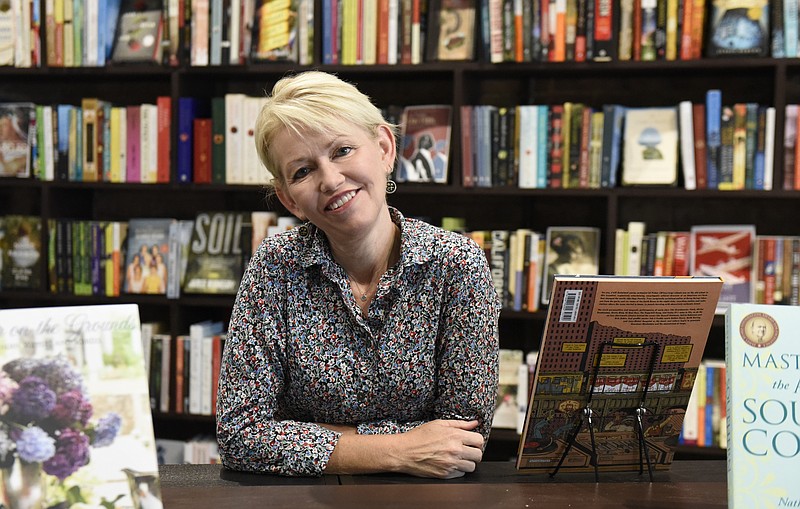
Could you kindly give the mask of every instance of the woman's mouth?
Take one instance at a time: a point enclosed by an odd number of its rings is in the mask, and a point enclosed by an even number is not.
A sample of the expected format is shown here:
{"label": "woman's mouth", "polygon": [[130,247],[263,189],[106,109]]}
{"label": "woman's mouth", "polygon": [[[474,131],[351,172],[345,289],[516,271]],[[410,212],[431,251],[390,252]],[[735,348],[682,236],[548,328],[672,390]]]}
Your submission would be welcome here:
{"label": "woman's mouth", "polygon": [[347,193],[326,207],[327,210],[332,211],[337,209],[341,207],[352,199],[358,191],[354,190]]}

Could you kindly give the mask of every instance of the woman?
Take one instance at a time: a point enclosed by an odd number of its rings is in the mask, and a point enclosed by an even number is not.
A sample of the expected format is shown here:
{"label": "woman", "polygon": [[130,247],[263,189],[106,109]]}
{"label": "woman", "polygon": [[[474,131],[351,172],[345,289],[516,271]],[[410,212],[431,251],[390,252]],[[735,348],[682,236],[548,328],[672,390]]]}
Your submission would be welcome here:
{"label": "woman", "polygon": [[230,321],[219,385],[217,433],[222,461],[227,468],[293,475],[393,472],[429,477],[451,478],[475,470],[490,430],[497,389],[497,325],[499,305],[483,250],[465,237],[407,218],[386,204],[386,191],[393,191],[394,182],[388,180],[396,157],[395,132],[368,98],[351,85],[325,72],[308,72],[279,81],[255,123],[258,156],[274,177],[272,185],[281,203],[305,224],[262,242],[243,277]]}

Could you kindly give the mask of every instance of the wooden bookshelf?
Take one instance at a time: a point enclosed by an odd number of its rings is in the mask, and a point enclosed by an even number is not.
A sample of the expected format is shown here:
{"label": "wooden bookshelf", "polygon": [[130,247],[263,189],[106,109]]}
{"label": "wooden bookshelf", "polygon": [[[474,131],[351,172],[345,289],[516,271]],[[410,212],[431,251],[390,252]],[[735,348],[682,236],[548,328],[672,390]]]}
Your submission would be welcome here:
{"label": "wooden bookshelf", "polygon": [[[648,230],[688,230],[693,224],[755,224],[759,234],[799,235],[800,201],[796,192],[782,190],[784,105],[800,102],[800,61],[742,58],[670,62],[549,63],[491,64],[477,62],[429,63],[413,66],[315,66],[355,83],[380,106],[443,103],[454,105],[450,184],[442,185],[401,184],[388,201],[409,216],[422,216],[437,224],[445,216],[464,216],[468,229],[511,229],[524,227],[543,232],[549,226],[593,226],[602,229],[600,266],[603,273],[613,272],[614,230],[633,220],[646,221]],[[476,104],[552,104],[578,100],[597,107],[610,103],[638,106],[676,105],[681,99],[701,103],[708,88],[721,88],[725,103],[752,101],[776,107],[775,191],[687,191],[680,188],[550,189],[528,190],[502,187],[485,189],[461,187],[458,106]],[[174,105],[180,96],[212,97],[234,92],[260,95],[288,72],[310,69],[283,63],[210,68],[123,66],[100,68],[54,68],[28,69],[0,68],[0,102],[79,103],[82,97],[95,96],[123,105],[154,101],[158,95],[171,95]],[[126,220],[132,217],[172,217],[189,220],[200,210],[282,210],[276,200],[267,200],[259,186],[46,182],[30,179],[0,179],[0,214],[38,214],[45,220],[54,218]],[[165,321],[173,334],[185,333],[192,322],[210,318],[228,321],[233,296],[185,296],[173,301],[161,296],[126,295],[114,299],[50,294],[44,288],[24,291],[0,291],[0,307],[19,307],[130,302],[139,304],[142,321]],[[504,312],[501,317],[501,346],[529,351],[538,348],[545,313]],[[198,428],[213,433],[213,418],[156,414],[157,435],[189,438]],[[489,451],[516,451],[517,433],[493,432]],[[709,339],[707,354],[718,359],[723,355],[723,322],[718,316]],[[172,135],[173,178],[176,158],[176,135]]]}

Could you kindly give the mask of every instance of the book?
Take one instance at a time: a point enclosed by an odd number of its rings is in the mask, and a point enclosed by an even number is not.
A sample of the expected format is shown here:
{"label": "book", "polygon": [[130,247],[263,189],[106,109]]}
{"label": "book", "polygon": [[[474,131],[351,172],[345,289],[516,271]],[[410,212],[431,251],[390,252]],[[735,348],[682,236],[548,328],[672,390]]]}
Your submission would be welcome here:
{"label": "book", "polygon": [[452,105],[415,105],[404,108],[401,130],[402,143],[399,156],[400,162],[396,177],[396,182],[423,182],[448,183],[448,166],[450,147],[451,125],[451,115]]}
{"label": "book", "polygon": [[121,5],[118,23],[116,28],[115,41],[111,59],[115,63],[160,63],[162,55],[161,50],[162,28],[162,11],[160,7],[160,2],[136,2],[132,0],[128,0]]}
{"label": "book", "polygon": [[545,267],[541,293],[543,303],[547,305],[555,274],[585,275],[594,275],[599,273],[599,261],[600,229],[592,227],[548,227],[546,233]]}
{"label": "book", "polygon": [[[685,412],[714,315],[722,284],[719,277],[691,277],[555,276],[552,291],[516,464],[518,470],[533,473],[551,473],[562,458],[572,432],[578,430],[571,448],[560,467],[561,471],[639,471],[644,460],[640,455],[639,436],[643,437],[646,452],[655,471],[668,469],[673,459]],[[594,449],[588,425],[593,426]],[[640,432],[637,423],[637,413],[641,419]],[[585,420],[589,409],[591,421]]]}
{"label": "book", "polygon": [[0,286],[3,290],[14,289],[21,289],[40,290],[43,280],[41,258],[47,254],[43,252],[42,226],[41,217],[37,216],[17,215],[8,215],[3,217],[3,226],[4,234],[0,236]]}
{"label": "book", "polygon": [[518,407],[517,398],[519,390],[519,366],[523,364],[524,354],[522,350],[500,348],[499,353],[499,373],[498,390],[495,411],[493,416],[492,427],[497,428],[516,429],[518,417]]}
{"label": "book", "polygon": [[800,454],[796,402],[800,387],[798,372],[796,336],[800,330],[800,310],[795,306],[745,304],[731,304],[725,315],[725,346],[727,387],[728,487],[728,507],[733,509],[754,508],[790,507],[800,499],[800,487],[797,483],[794,468]]}
{"label": "book", "polygon": [[754,247],[756,235],[755,227],[751,225],[694,225],[690,231],[690,273],[696,275],[720,276],[725,281],[720,298],[720,304],[752,302],[754,297],[753,270]]}
{"label": "book", "polygon": [[35,104],[26,102],[0,103],[0,177],[30,177],[32,173],[32,158],[36,132],[35,127]]}
{"label": "book", "polygon": [[[4,437],[16,436],[15,441],[34,439],[51,447],[39,447],[31,458],[32,448],[14,447],[4,463],[4,472],[18,480],[32,473],[38,477],[40,490],[33,490],[21,483],[7,483],[0,497],[6,507],[37,507],[49,504],[70,506],[76,500],[84,500],[87,505],[102,507],[101,500],[111,501],[119,507],[161,507],[160,486],[153,427],[141,339],[139,312],[135,304],[1,309],[3,332],[0,336],[0,378],[11,393],[4,393],[4,413],[1,427]],[[51,401],[49,405],[36,406],[36,411],[25,401]]]}
{"label": "book", "polygon": [[[249,213],[231,212],[201,212],[195,217],[194,228],[188,250],[187,268],[183,283],[183,292],[188,293],[213,294],[236,294],[243,272],[243,259],[245,255],[242,248],[244,240],[242,234],[245,223],[249,223]],[[246,239],[248,255],[250,248],[250,238]]]}
{"label": "book", "polygon": [[305,21],[299,18],[300,5],[304,0],[257,0],[252,37],[251,57],[252,61],[277,61],[284,60],[299,62],[299,25]]}
{"label": "book", "polygon": [[169,259],[170,255],[169,244],[170,229],[175,220],[170,218],[133,218],[128,223],[128,233],[126,241],[124,292],[136,294],[144,293],[151,294],[166,294],[167,284],[169,277]]}
{"label": "book", "polygon": [[748,0],[733,2],[710,2],[709,11],[708,43],[706,47],[706,57],[732,57],[736,56],[763,57],[769,56],[770,40],[770,3],[760,0]]}
{"label": "book", "polygon": [[673,107],[655,107],[651,108],[627,108],[625,112],[624,131],[624,149],[622,163],[621,183],[626,186],[645,185],[662,185],[673,186],[677,184],[678,155],[678,127],[677,110]]}
{"label": "book", "polygon": [[476,0],[434,0],[429,7],[428,36],[430,42],[427,43],[427,61],[465,61],[474,60],[475,54]]}

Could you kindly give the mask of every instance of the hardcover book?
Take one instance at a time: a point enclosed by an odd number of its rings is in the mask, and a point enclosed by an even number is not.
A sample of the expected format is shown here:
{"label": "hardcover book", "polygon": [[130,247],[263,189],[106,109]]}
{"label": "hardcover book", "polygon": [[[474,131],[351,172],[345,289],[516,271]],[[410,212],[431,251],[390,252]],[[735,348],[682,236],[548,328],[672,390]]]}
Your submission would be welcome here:
{"label": "hardcover book", "polygon": [[654,108],[627,108],[625,113],[624,130],[624,151],[622,165],[622,184],[627,186],[644,185],[664,185],[673,186],[677,184],[678,154],[678,128],[677,109],[673,107],[658,107]]}
{"label": "hardcover book", "polygon": [[770,3],[764,0],[719,0],[710,2],[709,11],[708,43],[705,54],[709,57],[727,57],[738,56],[761,57],[769,56],[770,38]]}
{"label": "hardcover book", "polygon": [[744,304],[732,304],[726,313],[727,416],[728,508],[737,509],[795,507],[800,500],[800,488],[796,476],[796,463],[800,456],[796,402],[800,387],[798,372],[798,345],[796,340],[800,329],[800,309],[796,306]]}
{"label": "hardcover book", "polygon": [[396,177],[397,182],[423,182],[448,183],[448,166],[450,147],[451,125],[451,115],[452,105],[420,105],[409,106],[404,109],[401,132],[400,163]]}
{"label": "hardcover book", "polygon": [[0,177],[30,177],[32,170],[32,154],[35,138],[35,105],[31,103],[0,103]]}
{"label": "hardcover book", "polygon": [[[249,221],[249,213],[233,212],[202,212],[195,217],[194,228],[188,250],[187,268],[183,283],[183,292],[188,293],[211,294],[236,294],[243,273],[243,261],[245,256],[249,256],[250,238],[245,239],[243,233],[245,226]],[[242,248],[246,245],[246,252]]]}
{"label": "hardcover book", "polygon": [[755,289],[753,282],[753,269],[754,247],[756,235],[755,227],[751,225],[696,225],[691,228],[690,264],[692,275],[719,276],[725,281],[719,303],[748,303],[753,301]]}
{"label": "hardcover book", "polygon": [[429,8],[429,27],[427,37],[429,37],[427,61],[466,61],[473,60],[475,56],[475,35],[476,7],[475,0],[433,0]]}
{"label": "hardcover book", "polygon": [[721,278],[714,277],[694,277],[556,276],[554,282],[517,459],[517,470],[533,473],[553,473],[560,461],[560,471],[640,471],[647,459],[654,470],[665,470],[670,466],[722,286]]}
{"label": "hardcover book", "polygon": [[128,236],[126,241],[125,284],[124,289],[125,293],[166,294],[170,261],[170,229],[175,220],[170,218],[134,218],[128,222]]}
{"label": "hardcover book", "polygon": [[0,507],[162,507],[155,442],[145,370],[138,309],[135,304],[88,306],[1,310],[0,318],[0,380],[2,387],[3,413],[0,417],[0,436],[3,446],[2,478],[8,481],[0,491]]}

